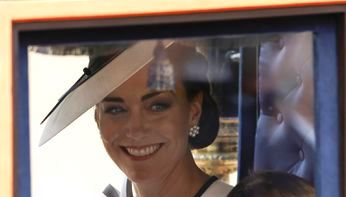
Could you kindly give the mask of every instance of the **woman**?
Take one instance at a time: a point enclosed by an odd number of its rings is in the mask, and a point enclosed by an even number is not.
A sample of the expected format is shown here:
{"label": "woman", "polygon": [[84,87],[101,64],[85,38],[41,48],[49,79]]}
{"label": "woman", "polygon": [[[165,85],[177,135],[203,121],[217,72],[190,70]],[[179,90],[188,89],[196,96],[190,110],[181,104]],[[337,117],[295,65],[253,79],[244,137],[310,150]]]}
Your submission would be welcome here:
{"label": "woman", "polygon": [[[217,107],[210,94],[209,85],[206,75],[207,63],[203,55],[197,52],[195,48],[174,42],[167,45],[157,42],[152,59],[147,59],[146,64],[118,87],[96,104],[95,113],[95,120],[98,126],[105,147],[110,157],[126,175],[132,183],[134,195],[143,197],[166,196],[226,196],[232,188],[218,180],[213,176],[209,176],[197,167],[192,156],[191,148],[202,148],[211,144],[217,135],[218,127],[218,114]],[[98,70],[108,64],[115,57],[97,57],[90,60],[89,71]],[[126,195],[131,196],[132,190],[128,188]]]}

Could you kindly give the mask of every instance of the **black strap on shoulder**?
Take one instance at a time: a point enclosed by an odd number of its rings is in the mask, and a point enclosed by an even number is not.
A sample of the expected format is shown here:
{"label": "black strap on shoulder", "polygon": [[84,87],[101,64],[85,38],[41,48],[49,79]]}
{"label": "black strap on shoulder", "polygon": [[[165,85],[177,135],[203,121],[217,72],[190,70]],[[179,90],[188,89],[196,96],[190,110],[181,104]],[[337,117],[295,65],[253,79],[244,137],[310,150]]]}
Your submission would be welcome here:
{"label": "black strap on shoulder", "polygon": [[202,195],[210,186],[211,185],[218,179],[216,176],[211,176],[202,186],[199,190],[194,196],[195,197],[201,197]]}

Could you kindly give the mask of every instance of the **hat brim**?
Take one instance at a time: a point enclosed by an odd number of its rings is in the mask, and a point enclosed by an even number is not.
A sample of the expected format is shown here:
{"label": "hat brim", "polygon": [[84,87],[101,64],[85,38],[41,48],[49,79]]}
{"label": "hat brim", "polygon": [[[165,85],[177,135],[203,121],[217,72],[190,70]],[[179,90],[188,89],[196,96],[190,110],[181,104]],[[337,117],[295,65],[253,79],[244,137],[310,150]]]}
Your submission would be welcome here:
{"label": "hat brim", "polygon": [[[89,109],[100,101],[146,65],[153,60],[153,53],[158,41],[149,40],[147,41],[142,41],[138,42],[123,52],[105,66],[66,95],[56,106],[49,115],[39,143],[40,146],[44,144],[56,135]],[[169,47],[174,41],[167,40],[162,42],[165,48]]]}

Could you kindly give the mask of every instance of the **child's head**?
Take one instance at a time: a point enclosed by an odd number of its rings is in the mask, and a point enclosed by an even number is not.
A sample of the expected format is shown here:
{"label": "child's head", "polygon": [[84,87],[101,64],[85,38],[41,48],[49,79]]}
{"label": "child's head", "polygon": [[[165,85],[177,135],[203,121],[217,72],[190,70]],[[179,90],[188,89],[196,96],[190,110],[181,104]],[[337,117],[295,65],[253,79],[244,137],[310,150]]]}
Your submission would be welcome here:
{"label": "child's head", "polygon": [[231,197],[314,197],[315,193],[314,189],[308,182],[301,178],[287,173],[279,172],[271,172],[267,172],[255,173],[252,175],[245,178],[238,183],[233,189],[230,194]]}

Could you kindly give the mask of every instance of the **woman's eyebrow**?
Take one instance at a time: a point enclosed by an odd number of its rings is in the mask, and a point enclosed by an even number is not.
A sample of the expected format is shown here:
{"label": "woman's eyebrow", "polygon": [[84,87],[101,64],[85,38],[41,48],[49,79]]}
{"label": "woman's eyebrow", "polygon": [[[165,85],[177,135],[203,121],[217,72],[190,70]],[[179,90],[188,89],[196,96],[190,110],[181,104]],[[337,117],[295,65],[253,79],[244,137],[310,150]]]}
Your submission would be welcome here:
{"label": "woman's eyebrow", "polygon": [[172,93],[173,95],[173,92],[171,91],[159,91],[155,92],[149,93],[141,97],[141,101],[143,101],[158,95],[164,93]]}
{"label": "woman's eyebrow", "polygon": [[[143,101],[158,95],[163,93],[167,93],[166,92],[174,94],[172,91],[159,91],[155,92],[149,93],[141,97],[141,101]],[[108,96],[109,97],[105,97],[101,102],[124,102],[124,99],[120,97],[116,97]]]}
{"label": "woman's eyebrow", "polygon": [[124,102],[124,100],[122,98],[118,97],[106,97],[101,101],[104,102]]}

